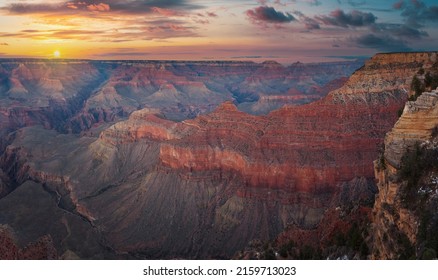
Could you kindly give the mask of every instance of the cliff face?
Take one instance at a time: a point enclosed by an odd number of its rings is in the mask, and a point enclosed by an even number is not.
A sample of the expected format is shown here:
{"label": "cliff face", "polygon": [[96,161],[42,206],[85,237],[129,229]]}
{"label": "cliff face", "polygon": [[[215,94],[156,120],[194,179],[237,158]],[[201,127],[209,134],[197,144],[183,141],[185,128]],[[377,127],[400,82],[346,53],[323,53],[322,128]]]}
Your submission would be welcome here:
{"label": "cliff face", "polygon": [[[324,236],[334,236],[335,224],[344,224],[347,232],[349,218],[342,218],[349,213],[343,210],[350,201],[366,201],[373,192],[366,179],[354,181],[356,177],[373,178],[372,162],[377,156],[377,147],[397,119],[397,111],[405,102],[413,75],[422,67],[429,64],[432,56],[419,56],[415,54],[404,63],[387,55],[379,55],[354,74],[344,86],[332,92],[324,99],[307,105],[284,107],[265,116],[253,116],[242,112],[231,102],[224,103],[211,113],[181,122],[175,122],[163,119],[160,111],[145,109],[133,113],[127,121],[117,123],[101,133],[98,140],[76,155],[65,155],[68,160],[73,162],[80,158],[90,163],[79,169],[69,165],[62,169],[72,177],[70,191],[77,209],[86,214],[103,233],[112,247],[122,252],[137,252],[154,256],[190,256],[195,257],[229,255],[254,239],[269,240],[286,230],[285,236],[307,236],[307,242],[320,246]],[[40,160],[41,164],[61,155],[56,154]],[[92,186],[89,182],[89,176],[95,178]],[[25,145],[26,141],[20,140],[16,145]],[[351,199],[356,195],[365,199]],[[171,233],[179,231],[178,238]],[[136,205],[134,210],[126,205]],[[196,242],[186,242],[195,238]]]}
{"label": "cliff face", "polygon": [[109,134],[128,135],[133,139],[147,136],[164,141],[160,148],[160,161],[173,169],[192,171],[219,170],[239,172],[244,178],[247,184],[254,187],[283,188],[296,191],[311,192],[322,189],[333,189],[338,183],[350,180],[355,177],[373,177],[373,169],[370,163],[377,155],[377,147],[385,134],[393,125],[397,118],[396,112],[401,108],[406,100],[412,77],[421,67],[427,67],[436,56],[428,54],[415,54],[407,58],[400,58],[398,53],[394,58],[390,55],[378,55],[366,64],[361,70],[356,72],[344,86],[332,92],[324,99],[307,105],[286,107],[273,112],[266,116],[256,117],[241,112],[231,103],[226,103],[220,106],[213,113],[180,123],[165,122],[151,115],[138,122],[137,114],[129,121],[118,124],[102,134],[103,139]]}
{"label": "cliff face", "polygon": [[[319,99],[328,93],[324,86],[335,80],[348,76],[356,69],[362,65],[362,61],[304,65],[285,67],[281,65],[258,64],[249,62],[212,62],[132,61],[30,60],[0,60],[0,133],[7,133],[17,128],[40,124],[47,128],[53,128],[59,131],[78,133],[91,128],[96,124],[124,119],[135,110],[146,107],[160,109],[166,118],[177,120],[193,118],[199,114],[212,111],[217,105],[227,100],[235,100],[249,113],[266,113],[287,104],[301,104]],[[265,96],[269,96],[269,102],[263,101]],[[317,75],[318,79],[308,78]]]}
{"label": "cliff face", "polygon": [[376,259],[421,258],[430,258],[437,255],[438,243],[435,237],[438,217],[436,211],[438,203],[438,157],[438,141],[437,137],[438,119],[438,91],[424,93],[415,101],[407,102],[402,115],[393,128],[385,137],[385,150],[380,160],[375,162],[375,175],[378,181],[379,194],[376,198],[373,214],[372,240],[373,248],[372,257]]}
{"label": "cliff face", "polygon": [[[397,111],[405,104],[413,75],[436,61],[436,53],[422,54],[381,54],[370,60],[341,87],[319,101],[300,106],[288,105],[263,116],[249,115],[238,108],[254,101],[254,90],[266,91],[262,96],[275,96],[274,92],[281,89],[290,93],[289,81],[304,81],[308,84],[319,84],[316,77],[302,71],[310,69],[322,69],[328,72],[329,67],[296,65],[287,68],[271,62],[260,65],[251,64],[207,63],[191,64],[174,62],[145,64],[137,62],[119,64],[99,62],[99,70],[112,64],[109,79],[94,92],[75,116],[85,121],[91,108],[109,108],[116,110],[119,103],[133,111],[127,120],[93,129],[81,135],[63,134],[37,126],[23,128],[10,135],[8,147],[0,159],[5,175],[4,185],[17,187],[12,193],[0,200],[0,208],[14,204],[14,194],[24,198],[43,187],[46,193],[55,197],[59,210],[50,222],[54,241],[60,253],[72,251],[84,258],[106,256],[98,253],[100,248],[110,248],[113,253],[142,258],[171,258],[175,257],[198,258],[230,257],[255,240],[273,240],[281,234],[286,238],[302,238],[303,243],[324,248],[339,226],[345,234],[352,220],[369,212],[369,201],[373,196],[373,161],[377,156],[377,146],[397,120]],[[0,222],[18,228],[26,222],[18,215],[2,215],[0,210]],[[21,210],[27,213],[38,203],[30,199]],[[215,93],[222,90],[235,101],[221,102],[228,99]],[[175,122],[182,114],[194,114],[192,118]],[[73,240],[86,238],[87,245],[79,246]],[[76,223],[75,232],[71,226],[78,218],[89,223]],[[222,105],[208,107],[209,98]],[[174,108],[179,108],[172,118],[168,114]],[[42,211],[40,216],[45,217],[53,210]],[[232,80],[225,89],[223,79]],[[185,100],[180,104],[171,104],[172,100]],[[39,192],[40,200],[48,198]],[[231,78],[224,69],[234,74]],[[34,231],[31,225],[25,231]],[[210,112],[195,117],[200,112]]]}

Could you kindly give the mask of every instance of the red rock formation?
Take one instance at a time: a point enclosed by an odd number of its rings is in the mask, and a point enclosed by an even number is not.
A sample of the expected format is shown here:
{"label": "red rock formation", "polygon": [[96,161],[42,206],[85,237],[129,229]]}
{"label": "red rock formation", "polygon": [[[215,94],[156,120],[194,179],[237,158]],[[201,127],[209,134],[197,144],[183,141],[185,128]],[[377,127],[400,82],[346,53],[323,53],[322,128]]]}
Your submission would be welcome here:
{"label": "red rock formation", "polygon": [[[241,107],[248,112],[265,113],[286,104],[301,104],[321,98],[328,91],[314,91],[313,88],[321,87],[333,80],[349,75],[353,70],[360,66],[362,62],[306,65],[302,67],[286,67],[273,63],[260,64],[248,62],[187,62],[165,61],[94,61],[30,60],[0,60],[0,133],[5,130],[5,134],[18,128],[38,124],[64,132],[80,133],[105,122],[111,122],[126,118],[132,112],[140,108],[149,107],[161,109],[166,118],[176,120],[192,118],[202,113],[210,112],[219,104],[227,100],[236,100],[249,103]],[[274,100],[264,101],[263,96],[278,96]],[[313,75],[319,75],[317,80],[305,78]],[[297,90],[291,99],[289,89]],[[333,71],[325,71],[327,67]],[[261,104],[256,103],[259,98]]]}
{"label": "red rock formation", "polygon": [[0,259],[3,260],[12,260],[17,259],[19,254],[19,250],[12,237],[11,234],[7,228],[0,227]]}
{"label": "red rock formation", "polygon": [[[381,159],[375,161],[375,177],[378,183],[379,193],[376,198],[373,210],[373,224],[370,230],[373,259],[397,259],[422,258],[427,246],[435,252],[435,259],[438,246],[436,241],[431,241],[436,235],[437,224],[438,186],[438,160],[437,156],[438,142],[437,132],[438,124],[438,90],[422,93],[417,100],[407,102],[402,115],[390,132],[385,135],[385,150]],[[418,169],[416,173],[405,170]],[[414,158],[411,153],[417,154]],[[426,158],[427,153],[431,154]]]}
{"label": "red rock formation", "polygon": [[173,124],[168,121],[161,120],[155,116],[134,114],[130,121],[115,126],[101,137],[118,130],[117,134],[135,139],[144,137],[162,141],[160,152],[160,160],[164,165],[189,172],[209,170],[231,171],[240,173],[248,186],[257,187],[279,188],[296,191],[313,192],[322,189],[333,189],[338,183],[350,180],[355,177],[373,177],[372,161],[377,155],[377,146],[382,142],[384,134],[392,127],[398,117],[396,113],[405,102],[412,75],[423,65],[427,65],[430,56],[415,55],[409,59],[393,59],[393,55],[378,55],[359,71],[355,73],[341,89],[333,91],[326,99],[302,106],[290,106],[277,110],[266,116],[255,117],[241,112],[230,102],[225,103],[212,113],[195,119]]}
{"label": "red rock formation", "polygon": [[[23,129],[11,147],[22,147],[24,160],[5,155],[7,162],[29,162],[30,171],[25,171],[26,163],[10,171],[29,175],[30,179],[43,183],[50,178],[69,178],[68,192],[62,188],[62,180],[53,180],[51,188],[64,190],[58,194],[73,203],[72,208],[90,220],[112,247],[121,252],[138,252],[157,257],[226,257],[241,249],[253,239],[272,240],[287,228],[292,230],[285,235],[294,236],[295,230],[304,231],[321,227],[315,235],[309,234],[309,238],[316,239],[325,234],[323,227],[335,228],[341,215],[332,209],[350,202],[351,180],[356,177],[373,178],[372,162],[377,156],[377,147],[397,119],[397,111],[405,103],[413,74],[437,59],[435,53],[423,54],[402,54],[378,55],[357,72],[340,89],[332,91],[325,99],[302,106],[286,106],[265,116],[255,116],[242,112],[231,102],[225,102],[214,111],[190,120],[175,122],[163,119],[161,110],[143,109],[133,113],[127,121],[119,122],[102,132],[98,140],[73,137],[57,137],[56,132],[45,132],[37,128]],[[162,83],[157,95],[176,94],[177,83]],[[103,98],[117,96],[116,86],[106,88],[95,95]],[[342,189],[346,189],[344,199],[333,202]],[[154,68],[165,76],[169,65]],[[187,69],[187,65],[171,64],[176,69]],[[256,83],[258,79],[253,79],[248,83]],[[276,69],[280,66],[267,64]]]}
{"label": "red rock formation", "polygon": [[248,185],[258,187],[283,188],[292,190],[310,192],[325,188],[334,188],[337,183],[349,180],[355,177],[372,177],[374,173],[371,162],[377,155],[377,146],[382,142],[384,134],[392,127],[397,118],[397,110],[401,108],[405,101],[412,76],[421,66],[427,67],[433,59],[430,54],[414,55],[398,59],[397,55],[378,55],[352,76],[345,86],[332,92],[326,99],[303,106],[290,106],[273,112],[265,117],[254,117],[238,111],[232,103],[224,104],[211,114],[178,124],[182,127],[196,127],[197,129],[188,134],[163,144],[160,151],[161,162],[175,169],[198,170],[220,169],[237,171],[241,173]]}
{"label": "red rock formation", "polygon": [[27,244],[25,247],[21,248],[16,243],[9,229],[0,225],[0,260],[38,260],[57,259],[58,255],[56,250],[54,246],[52,238],[49,236],[44,236],[40,238],[35,242]]}

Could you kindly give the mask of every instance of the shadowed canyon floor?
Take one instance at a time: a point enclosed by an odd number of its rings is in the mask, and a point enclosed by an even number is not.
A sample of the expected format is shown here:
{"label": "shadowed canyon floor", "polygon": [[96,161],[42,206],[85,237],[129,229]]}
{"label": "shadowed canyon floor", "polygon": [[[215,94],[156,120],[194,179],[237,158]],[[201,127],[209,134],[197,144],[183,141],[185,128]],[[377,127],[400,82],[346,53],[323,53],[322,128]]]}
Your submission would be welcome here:
{"label": "shadowed canyon floor", "polygon": [[[117,62],[91,62],[85,61],[48,63],[37,61],[19,63],[9,61],[0,63],[2,81],[2,146],[0,182],[0,224],[7,225],[19,248],[47,234],[59,256],[86,258],[229,258],[252,244],[282,238],[291,238],[318,248],[326,246],[337,230],[346,231],[349,223],[361,214],[367,216],[372,208],[375,192],[373,161],[378,157],[378,147],[397,120],[397,112],[406,103],[412,78],[421,68],[428,69],[436,62],[436,53],[377,54],[346,81],[341,78],[354,69],[354,63],[281,66],[273,62],[258,64],[247,63]],[[337,84],[342,86],[325,96]]]}

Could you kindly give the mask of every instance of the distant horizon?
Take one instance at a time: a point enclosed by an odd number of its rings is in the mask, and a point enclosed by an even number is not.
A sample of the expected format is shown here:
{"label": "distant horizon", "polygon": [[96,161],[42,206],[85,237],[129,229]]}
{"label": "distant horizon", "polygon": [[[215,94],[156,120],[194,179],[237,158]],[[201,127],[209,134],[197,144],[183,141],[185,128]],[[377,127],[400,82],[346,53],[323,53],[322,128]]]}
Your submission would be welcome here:
{"label": "distant horizon", "polygon": [[56,62],[81,61],[100,62],[98,61],[107,62],[180,62],[197,63],[210,62],[233,63],[248,63],[261,64],[269,62],[274,62],[280,64],[284,66],[288,66],[299,63],[299,64],[338,63],[346,62],[363,61],[367,60],[373,57],[374,55],[367,57],[351,57],[353,58],[332,57],[326,58],[330,60],[320,61],[300,61],[300,60],[283,63],[273,59],[260,60],[242,59],[201,59],[197,60],[193,59],[128,59],[103,59],[81,58],[49,58],[39,57],[4,57],[0,56],[0,61],[12,61],[16,60],[23,61],[45,61]]}
{"label": "distant horizon", "polygon": [[386,54],[416,53],[438,53],[438,47],[436,50],[424,51],[405,51],[383,52],[377,52],[369,56],[329,56],[325,58],[329,59],[333,59],[329,61],[316,61],[308,62],[299,60],[286,63],[281,63],[275,59],[271,59],[257,60],[248,58],[246,59],[207,59],[209,58],[201,59],[186,59],[182,58],[178,59],[113,59],[79,58],[65,58],[43,57],[28,57],[24,56],[20,57],[8,57],[0,56],[0,61],[15,60],[29,60],[56,61],[98,61],[121,62],[216,62],[237,63],[241,62],[250,63],[260,64],[272,61],[284,65],[292,65],[298,63],[306,64],[321,63],[351,62],[356,61],[367,60],[377,55]]}

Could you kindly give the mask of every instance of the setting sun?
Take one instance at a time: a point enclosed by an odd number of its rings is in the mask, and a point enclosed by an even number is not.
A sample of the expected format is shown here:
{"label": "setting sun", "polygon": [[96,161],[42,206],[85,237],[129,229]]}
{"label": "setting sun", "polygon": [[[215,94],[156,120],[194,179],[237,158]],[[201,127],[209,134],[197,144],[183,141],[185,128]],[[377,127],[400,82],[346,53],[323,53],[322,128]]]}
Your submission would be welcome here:
{"label": "setting sun", "polygon": [[61,55],[60,51],[56,50],[56,52],[55,50],[53,54],[54,58],[60,58],[61,56]]}

